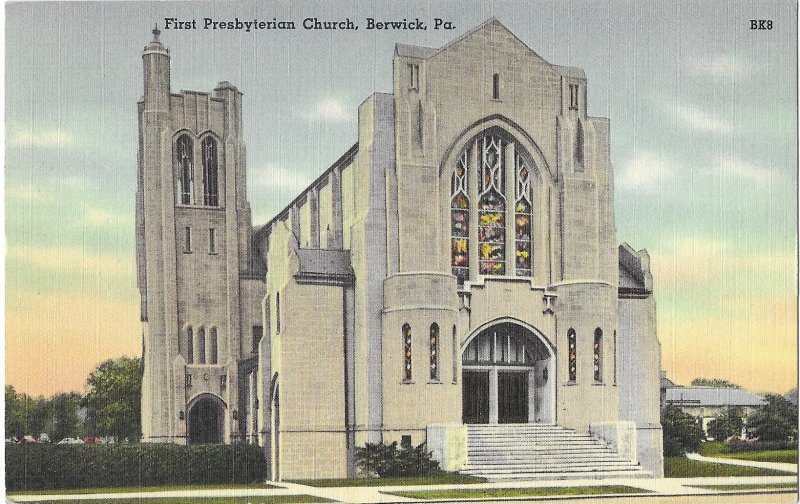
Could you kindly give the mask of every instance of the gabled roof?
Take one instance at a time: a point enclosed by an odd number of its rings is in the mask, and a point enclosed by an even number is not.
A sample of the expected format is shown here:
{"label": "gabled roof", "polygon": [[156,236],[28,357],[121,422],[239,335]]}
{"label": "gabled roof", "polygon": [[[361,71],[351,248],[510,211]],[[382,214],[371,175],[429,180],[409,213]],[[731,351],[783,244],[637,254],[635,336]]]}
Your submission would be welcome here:
{"label": "gabled roof", "polygon": [[713,407],[740,406],[747,406],[754,407],[761,406],[764,402],[763,398],[743,389],[731,388],[705,387],[673,387],[666,389],[666,403],[678,406]]}
{"label": "gabled roof", "polygon": [[400,56],[405,57],[409,57],[423,59],[427,59],[438,51],[436,48],[408,45],[399,43],[395,45],[395,53]]}

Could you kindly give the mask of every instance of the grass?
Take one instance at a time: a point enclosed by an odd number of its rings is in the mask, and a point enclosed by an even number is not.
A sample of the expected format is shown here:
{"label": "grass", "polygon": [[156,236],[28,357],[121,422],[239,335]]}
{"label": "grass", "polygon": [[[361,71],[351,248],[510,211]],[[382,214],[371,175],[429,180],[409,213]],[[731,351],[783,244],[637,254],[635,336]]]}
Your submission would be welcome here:
{"label": "grass", "polygon": [[797,464],[798,460],[798,450],[769,450],[767,451],[744,452],[730,453],[723,453],[717,456],[724,458],[756,461],[763,462],[772,462]]}
{"label": "grass", "polygon": [[494,498],[531,497],[556,496],[600,495],[615,494],[629,494],[652,493],[646,490],[633,487],[617,485],[604,486],[555,487],[541,488],[492,488],[470,489],[434,490],[397,492],[387,493],[391,495],[425,500],[448,499],[471,499]]}
{"label": "grass", "polygon": [[237,489],[279,489],[284,487],[267,484],[249,483],[251,484],[224,484],[202,485],[142,486],[114,487],[81,488],[75,489],[62,489],[27,491],[14,491],[8,492],[8,495],[67,495],[90,494],[121,493],[136,493],[170,491],[200,490]]}
{"label": "grass", "polygon": [[723,485],[691,485],[692,488],[696,488],[725,491],[737,491],[760,490],[779,490],[783,489],[792,490],[797,490],[799,486],[795,483],[766,483],[764,484],[745,484]]}
{"label": "grass", "polygon": [[[169,497],[131,498],[124,498],[107,501],[114,504],[281,504],[304,503],[317,503],[336,502],[325,498],[308,495],[279,495],[277,496],[266,496],[218,497],[190,497],[173,498]],[[76,500],[49,500],[36,502],[48,504],[99,504],[98,499],[80,499]]]}
{"label": "grass", "polygon": [[665,457],[664,462],[664,472],[666,478],[716,477],[755,476],[785,476],[791,474],[786,472],[757,468],[691,460],[679,455],[678,457]]}
{"label": "grass", "polygon": [[726,458],[764,462],[791,463],[797,464],[798,460],[798,452],[796,449],[778,450],[770,450],[743,452],[730,452],[727,446],[720,442],[706,442],[699,445],[698,452],[701,456]]}
{"label": "grass", "polygon": [[354,487],[377,486],[398,486],[421,485],[458,484],[467,484],[482,483],[487,481],[483,478],[476,477],[454,473],[445,472],[428,476],[404,477],[368,478],[346,479],[327,479],[305,480],[292,480],[289,482],[315,487]]}

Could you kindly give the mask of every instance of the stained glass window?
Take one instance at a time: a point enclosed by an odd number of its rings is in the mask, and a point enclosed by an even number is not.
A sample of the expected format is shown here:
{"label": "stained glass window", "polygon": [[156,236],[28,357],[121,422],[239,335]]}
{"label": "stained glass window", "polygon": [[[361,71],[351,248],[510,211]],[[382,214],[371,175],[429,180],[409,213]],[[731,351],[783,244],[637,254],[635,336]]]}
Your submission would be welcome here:
{"label": "stained glass window", "polygon": [[515,154],[516,192],[515,212],[516,276],[531,276],[532,271],[531,267],[532,261],[531,232],[532,205],[531,200],[531,177],[530,168],[519,154]]}
{"label": "stained glass window", "polygon": [[203,186],[204,204],[210,206],[218,206],[218,166],[217,143],[213,137],[207,136],[202,140],[203,162]]}
{"label": "stained glass window", "polygon": [[479,154],[478,166],[479,172],[480,195],[478,202],[478,223],[479,273],[485,275],[505,275],[505,209],[503,163],[503,141],[500,137],[493,135],[487,135],[478,140]]}
{"label": "stained glass window", "polygon": [[570,328],[567,333],[568,345],[568,377],[570,382],[576,382],[576,372],[577,368],[576,363],[576,334],[574,329]]}
{"label": "stained glass window", "polygon": [[410,325],[406,324],[402,327],[404,351],[404,380],[409,382],[412,378],[412,338]]}
{"label": "stained glass window", "polygon": [[593,358],[594,380],[598,382],[602,382],[602,338],[603,334],[601,329],[597,328],[594,333],[593,354]]}
{"label": "stained glass window", "polygon": [[430,380],[439,380],[439,328],[438,324],[434,323],[430,326]]}
{"label": "stained glass window", "polygon": [[460,285],[469,278],[469,209],[467,163],[467,152],[465,151],[454,169],[451,179],[451,260],[452,272]]}
{"label": "stained glass window", "polygon": [[179,188],[179,198],[178,200],[180,204],[193,204],[193,144],[192,140],[187,134],[183,134],[178,139],[176,143],[176,161],[178,174]]}

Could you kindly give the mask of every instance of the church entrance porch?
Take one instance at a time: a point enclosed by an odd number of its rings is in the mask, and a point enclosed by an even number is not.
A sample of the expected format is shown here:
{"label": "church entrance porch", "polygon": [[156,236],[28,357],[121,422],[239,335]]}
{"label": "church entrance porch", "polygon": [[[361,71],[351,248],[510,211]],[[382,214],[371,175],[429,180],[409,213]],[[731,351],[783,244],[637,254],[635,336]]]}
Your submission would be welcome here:
{"label": "church entrance porch", "polygon": [[496,323],[479,331],[469,341],[462,354],[462,421],[466,424],[504,424],[515,423],[554,422],[554,381],[549,376],[553,361],[553,353],[548,342],[533,330],[515,322],[508,321]]}
{"label": "church entrance porch", "polygon": [[188,444],[222,443],[224,430],[224,406],[220,400],[215,397],[208,395],[197,397],[190,405],[188,419]]}

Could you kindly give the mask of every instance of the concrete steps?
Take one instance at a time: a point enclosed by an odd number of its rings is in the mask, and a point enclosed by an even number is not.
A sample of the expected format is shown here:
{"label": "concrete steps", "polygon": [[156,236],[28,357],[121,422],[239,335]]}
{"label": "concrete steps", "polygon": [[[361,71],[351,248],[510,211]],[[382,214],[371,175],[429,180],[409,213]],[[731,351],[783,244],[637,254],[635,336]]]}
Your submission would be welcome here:
{"label": "concrete steps", "polygon": [[510,481],[556,479],[612,478],[617,477],[637,478],[652,477],[652,473],[621,457],[605,443],[589,435],[551,424],[502,424],[498,425],[467,425],[467,464],[460,472],[486,478],[491,481]]}

